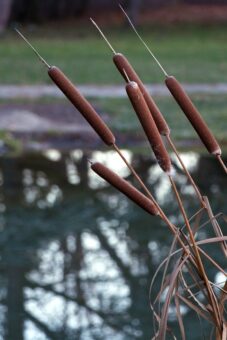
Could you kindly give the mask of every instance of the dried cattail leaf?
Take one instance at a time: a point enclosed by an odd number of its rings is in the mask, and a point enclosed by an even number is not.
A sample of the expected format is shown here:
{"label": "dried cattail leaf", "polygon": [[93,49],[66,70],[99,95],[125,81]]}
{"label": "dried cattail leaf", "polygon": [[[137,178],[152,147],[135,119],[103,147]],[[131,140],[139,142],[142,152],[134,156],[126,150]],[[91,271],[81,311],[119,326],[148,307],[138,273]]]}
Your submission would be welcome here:
{"label": "dried cattail leaf", "polygon": [[155,206],[153,202],[140,192],[138,190],[125,180],[109,169],[100,163],[96,162],[91,165],[92,170],[109,183],[133,201],[143,209],[152,215],[159,215],[159,211],[157,207]]}
{"label": "dried cattail leaf", "polygon": [[129,81],[134,81],[138,84],[140,89],[149,108],[150,112],[154,119],[160,134],[164,135],[168,135],[170,134],[170,130],[167,123],[159,109],[150,95],[148,91],[139,77],[127,59],[123,54],[118,53],[114,55],[113,59],[114,63],[121,74],[126,81],[131,80]]}
{"label": "dried cattail leaf", "polygon": [[176,290],[174,297],[175,305],[176,309],[176,313],[178,321],[180,331],[181,335],[181,339],[184,340],[186,340],[185,331],[182,315],[181,316],[180,304],[178,294],[178,285],[177,283]]}
{"label": "dried cattail leaf", "polygon": [[161,136],[158,130],[154,120],[149,111],[149,109],[137,83],[135,82],[129,82],[126,86],[126,90],[129,98],[139,119],[142,126],[149,141],[158,162],[163,171],[169,174],[171,173],[171,163],[170,158],[162,140]]}
{"label": "dried cattail leaf", "polygon": [[196,131],[200,138],[203,143],[206,147],[209,152],[215,155],[221,155],[221,149],[219,145],[214,136],[208,127],[206,123],[198,111],[185,91],[176,78],[172,76],[168,76],[165,81],[166,85],[188,119]]}
{"label": "dried cattail leaf", "polygon": [[[214,216],[213,212],[210,205],[208,197],[204,196],[204,200],[206,204],[208,214],[215,233],[216,233],[216,236],[223,236],[223,233],[221,228],[218,222]],[[222,242],[224,243],[221,243],[221,247],[223,252],[226,258],[227,256],[227,246],[226,242]]]}
{"label": "dried cattail leaf", "polygon": [[81,94],[72,83],[64,74],[58,67],[52,66],[48,71],[49,76],[71,102],[78,110],[92,127],[103,141],[109,146],[115,144],[115,138],[113,134],[91,105]]}
{"label": "dried cattail leaf", "polygon": [[171,276],[169,288],[167,294],[164,305],[162,311],[161,321],[160,322],[159,339],[165,339],[166,334],[167,330],[167,325],[168,313],[170,305],[171,300],[174,294],[175,289],[178,276],[187,260],[188,260],[188,254],[185,258],[180,261],[177,262]]}
{"label": "dried cattail leaf", "polygon": [[219,304],[221,312],[222,317],[223,316],[225,308],[225,303],[227,299],[227,281],[226,279],[223,289],[222,287],[222,292],[219,300]]}
{"label": "dried cattail leaf", "polygon": [[193,310],[204,319],[212,323],[213,323],[213,321],[210,316],[207,310],[207,313],[205,312],[200,308],[194,304],[188,299],[179,294],[178,293],[178,298],[184,302],[187,306]]}
{"label": "dried cattail leaf", "polygon": [[222,339],[222,340],[226,340],[227,338],[227,327],[225,323],[223,323]]}

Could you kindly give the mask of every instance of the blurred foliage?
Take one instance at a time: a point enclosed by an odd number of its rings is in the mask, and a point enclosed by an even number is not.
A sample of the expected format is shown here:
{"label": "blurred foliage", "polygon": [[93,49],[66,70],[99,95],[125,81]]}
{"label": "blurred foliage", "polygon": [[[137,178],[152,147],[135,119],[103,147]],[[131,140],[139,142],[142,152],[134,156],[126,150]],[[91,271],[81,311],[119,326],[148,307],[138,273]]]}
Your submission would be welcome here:
{"label": "blurred foliage", "polygon": [[[227,25],[206,26],[188,25],[181,26],[163,27],[146,26],[140,30],[143,37],[148,43],[160,61],[170,74],[174,74],[181,82],[198,83],[207,83],[226,82],[227,65],[226,58],[227,48],[226,41]],[[22,31],[50,64],[56,64],[77,84],[121,84],[122,80],[112,62],[112,56],[107,46],[91,23],[81,24],[72,23],[59,29],[59,25],[45,26],[38,28],[21,28]],[[26,44],[14,32],[6,34],[0,45],[0,65],[1,83],[8,84],[29,84],[50,83],[43,67]],[[159,69],[133,32],[129,29],[122,30],[122,27],[118,26],[113,28],[104,29],[105,33],[117,52],[122,52],[127,56],[143,80],[148,83],[162,83],[164,79]]]}

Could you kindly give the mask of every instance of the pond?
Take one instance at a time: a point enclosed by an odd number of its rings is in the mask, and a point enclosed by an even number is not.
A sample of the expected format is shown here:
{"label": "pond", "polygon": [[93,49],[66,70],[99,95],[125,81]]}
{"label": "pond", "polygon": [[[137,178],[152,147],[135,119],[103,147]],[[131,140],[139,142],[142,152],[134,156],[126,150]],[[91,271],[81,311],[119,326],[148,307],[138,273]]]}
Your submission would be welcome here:
{"label": "pond", "polygon": [[[149,302],[149,289],[152,278],[158,266],[167,255],[173,238],[166,226],[156,217],[152,217],[98,177],[90,170],[87,158],[99,160],[136,185],[131,175],[115,152],[88,151],[76,150],[66,154],[61,154],[54,149],[39,155],[25,155],[18,158],[5,157],[0,159],[1,176],[0,219],[0,338],[12,340],[79,339],[151,339],[154,331],[152,313]],[[227,184],[226,177],[219,165],[213,158],[192,153],[181,154],[203,194],[208,196],[215,214],[221,212],[226,213],[226,204]],[[161,172],[150,156],[124,150],[124,155],[137,171],[151,190],[172,222],[182,225],[182,219],[167,178]],[[183,199],[188,215],[192,216],[200,207],[192,188],[175,162],[177,171],[176,182]],[[199,339],[206,338],[209,327],[200,323],[196,315],[185,306],[181,306],[185,322],[188,339]],[[208,269],[210,280],[219,284],[222,276],[212,265]],[[209,246],[209,253],[214,256],[222,266],[226,268],[226,262],[221,252],[216,254],[216,248]],[[177,338],[180,338],[173,307],[169,317],[169,325],[176,333]],[[161,275],[151,292],[151,300],[159,292]],[[201,231],[205,236],[214,234],[212,227],[208,226]],[[220,219],[225,234],[227,225]]]}

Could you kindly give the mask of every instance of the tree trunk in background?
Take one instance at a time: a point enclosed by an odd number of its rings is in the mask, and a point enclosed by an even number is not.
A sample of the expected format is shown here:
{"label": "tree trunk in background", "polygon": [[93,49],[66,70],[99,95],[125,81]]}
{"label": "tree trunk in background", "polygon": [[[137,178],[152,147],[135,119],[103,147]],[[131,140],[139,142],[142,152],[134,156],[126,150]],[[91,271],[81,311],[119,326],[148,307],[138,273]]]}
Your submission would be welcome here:
{"label": "tree trunk in background", "polygon": [[139,14],[142,2],[141,0],[127,0],[126,2],[128,13],[130,17],[135,24],[138,22]]}
{"label": "tree trunk in background", "polygon": [[83,15],[87,8],[89,3],[89,0],[81,0],[74,2],[75,6],[74,4],[74,9],[73,13],[74,15],[80,17],[78,16]]}
{"label": "tree trunk in background", "polygon": [[7,270],[8,276],[7,299],[7,313],[6,334],[5,339],[10,340],[16,339],[19,340],[24,340],[23,332],[24,334],[24,295],[25,273],[24,268],[20,264],[14,263],[16,261],[12,261],[8,265]]}
{"label": "tree trunk in background", "polygon": [[11,11],[11,7],[12,1],[10,0],[0,0],[0,33],[2,33],[6,27],[7,24],[10,16]]}

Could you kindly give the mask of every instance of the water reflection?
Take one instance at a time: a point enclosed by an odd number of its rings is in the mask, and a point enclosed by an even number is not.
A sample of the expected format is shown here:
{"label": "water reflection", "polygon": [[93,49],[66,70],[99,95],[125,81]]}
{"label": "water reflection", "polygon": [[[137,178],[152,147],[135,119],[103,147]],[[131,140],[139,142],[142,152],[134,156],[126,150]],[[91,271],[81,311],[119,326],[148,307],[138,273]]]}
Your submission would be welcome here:
{"label": "water reflection", "polygon": [[[0,198],[0,311],[0,335],[2,339],[16,340],[69,339],[150,339],[153,333],[152,316],[149,306],[149,284],[157,266],[168,252],[172,238],[157,218],[152,218],[126,199],[91,172],[88,166],[87,158],[95,159],[105,163],[120,174],[133,182],[130,174],[114,152],[85,153],[78,149],[67,155],[62,155],[53,149],[44,155],[34,156],[25,156],[18,159],[6,158],[0,160],[1,173],[0,178],[1,191]],[[217,163],[210,158],[189,154],[185,159],[203,192],[208,195],[215,212],[225,211],[226,180]],[[182,222],[177,206],[170,191],[169,184],[156,165],[148,156],[142,156],[125,150],[124,154],[152,189],[164,209],[174,222]],[[181,189],[188,212],[192,215],[198,207],[194,194],[184,177],[180,172],[176,178],[178,185]],[[197,322],[196,317],[183,306],[182,313],[186,315],[186,322],[190,322],[190,330]],[[212,268],[210,274],[212,280],[221,280],[220,275]],[[199,339],[201,334],[190,335],[189,339]],[[171,322],[174,328],[175,319],[173,310]],[[159,288],[158,283],[155,287],[156,293]],[[219,255],[218,262],[223,260]]]}

